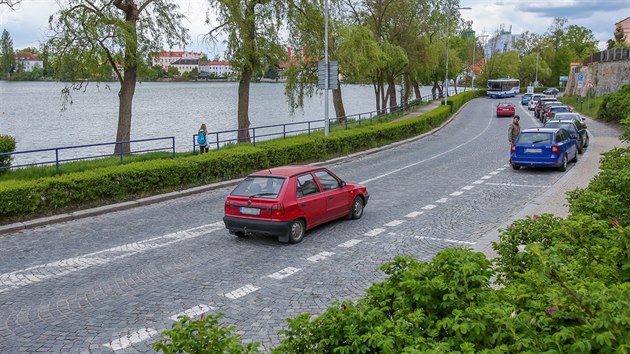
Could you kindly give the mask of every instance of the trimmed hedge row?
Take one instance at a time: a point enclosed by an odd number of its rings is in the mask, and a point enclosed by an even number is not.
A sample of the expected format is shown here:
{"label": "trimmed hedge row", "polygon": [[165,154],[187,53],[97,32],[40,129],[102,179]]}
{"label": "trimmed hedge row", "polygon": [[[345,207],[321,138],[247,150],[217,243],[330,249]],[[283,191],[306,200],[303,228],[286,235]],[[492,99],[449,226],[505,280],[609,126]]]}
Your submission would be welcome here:
{"label": "trimmed hedge row", "polygon": [[355,129],[336,132],[328,137],[302,135],[285,139],[258,143],[256,147],[249,145],[239,145],[222,149],[208,154],[172,159],[146,161],[30,181],[9,181],[0,183],[0,223],[4,224],[32,213],[43,214],[52,214],[65,208],[85,206],[125,200],[244,176],[254,171],[282,165],[309,162],[347,154],[392,143],[424,133],[440,125],[451,116],[451,109],[456,110],[469,100],[483,95],[483,91],[468,91],[450,98],[449,107],[442,106],[418,117]]}

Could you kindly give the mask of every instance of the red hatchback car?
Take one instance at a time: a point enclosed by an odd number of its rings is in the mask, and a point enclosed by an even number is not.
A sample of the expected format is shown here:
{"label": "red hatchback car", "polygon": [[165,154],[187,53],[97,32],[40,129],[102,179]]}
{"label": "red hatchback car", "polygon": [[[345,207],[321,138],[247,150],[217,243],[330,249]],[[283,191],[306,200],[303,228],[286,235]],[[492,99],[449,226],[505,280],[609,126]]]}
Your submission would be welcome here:
{"label": "red hatchback car", "polygon": [[305,231],[332,220],[344,217],[355,219],[361,218],[369,197],[366,186],[345,182],[326,168],[313,166],[283,166],[259,171],[248,176],[229,194],[225,202],[223,222],[230,233],[240,237],[252,235],[276,235],[280,242],[298,243],[302,241]]}
{"label": "red hatchback car", "polygon": [[513,117],[515,114],[515,108],[514,104],[510,103],[498,103],[496,113],[497,117],[508,116]]}

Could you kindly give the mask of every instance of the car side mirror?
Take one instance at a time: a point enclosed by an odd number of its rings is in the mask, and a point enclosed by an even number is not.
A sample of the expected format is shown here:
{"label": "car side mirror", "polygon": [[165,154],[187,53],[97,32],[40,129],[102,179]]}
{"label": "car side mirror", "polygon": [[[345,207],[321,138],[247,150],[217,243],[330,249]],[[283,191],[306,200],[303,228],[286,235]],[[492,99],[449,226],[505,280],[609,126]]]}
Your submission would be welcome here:
{"label": "car side mirror", "polygon": [[339,188],[345,187],[346,186],[346,182],[344,181],[340,181],[339,184]]}

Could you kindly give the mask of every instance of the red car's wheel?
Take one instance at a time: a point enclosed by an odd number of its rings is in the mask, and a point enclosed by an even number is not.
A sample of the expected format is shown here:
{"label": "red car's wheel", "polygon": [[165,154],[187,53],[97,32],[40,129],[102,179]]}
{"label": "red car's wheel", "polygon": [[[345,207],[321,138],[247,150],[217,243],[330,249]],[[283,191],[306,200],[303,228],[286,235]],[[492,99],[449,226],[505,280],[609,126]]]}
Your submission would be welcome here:
{"label": "red car's wheel", "polygon": [[301,242],[304,236],[305,232],[305,225],[303,220],[299,219],[297,219],[292,222],[289,229],[289,241],[290,243],[295,244]]}
{"label": "red car's wheel", "polygon": [[358,196],[354,199],[352,206],[351,218],[354,219],[359,219],[362,217],[364,209],[364,203],[362,197]]}

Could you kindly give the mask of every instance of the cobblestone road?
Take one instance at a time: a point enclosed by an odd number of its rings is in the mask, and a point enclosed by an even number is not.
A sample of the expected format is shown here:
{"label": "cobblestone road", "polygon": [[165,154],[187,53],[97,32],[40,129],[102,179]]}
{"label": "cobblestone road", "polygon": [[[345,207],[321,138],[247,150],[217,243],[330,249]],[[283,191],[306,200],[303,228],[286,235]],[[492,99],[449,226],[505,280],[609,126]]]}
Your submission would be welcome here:
{"label": "cobblestone road", "polygon": [[[280,342],[277,331],[285,327],[286,319],[304,312],[321,313],[335,301],[355,300],[363,296],[366,288],[385,277],[377,268],[397,255],[407,254],[426,261],[447,247],[471,247],[482,250],[489,241],[483,236],[500,226],[528,202],[551,189],[565,173],[549,170],[512,170],[508,165],[507,129],[512,119],[494,117],[496,100],[481,98],[467,104],[452,122],[436,133],[410,143],[329,166],[336,174],[349,181],[365,183],[372,195],[361,220],[332,222],[309,232],[301,244],[279,244],[274,237],[237,238],[228,234],[221,224],[224,198],[231,188],[224,188],[166,202],[18,232],[0,238],[0,353],[29,352],[152,352],[151,345],[162,330],[169,328],[178,314],[224,313],[223,323],[233,325],[246,341],[258,341],[265,352]],[[592,122],[592,144],[600,136],[613,137],[617,132]],[[517,104],[523,127],[538,125],[521,106]]]}

